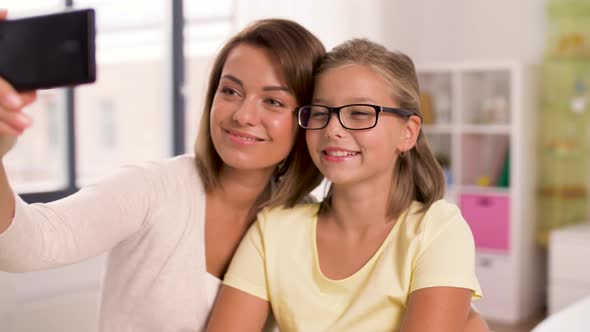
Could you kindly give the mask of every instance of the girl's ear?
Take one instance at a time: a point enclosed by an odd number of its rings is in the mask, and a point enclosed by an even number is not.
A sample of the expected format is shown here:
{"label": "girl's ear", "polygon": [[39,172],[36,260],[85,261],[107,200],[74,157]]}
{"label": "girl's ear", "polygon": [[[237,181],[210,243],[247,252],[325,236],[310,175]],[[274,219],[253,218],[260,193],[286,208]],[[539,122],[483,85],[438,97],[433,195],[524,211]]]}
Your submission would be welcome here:
{"label": "girl's ear", "polygon": [[413,115],[409,117],[402,128],[401,136],[402,135],[400,142],[397,149],[401,152],[406,152],[410,150],[415,146],[420,133],[421,125],[421,118]]}

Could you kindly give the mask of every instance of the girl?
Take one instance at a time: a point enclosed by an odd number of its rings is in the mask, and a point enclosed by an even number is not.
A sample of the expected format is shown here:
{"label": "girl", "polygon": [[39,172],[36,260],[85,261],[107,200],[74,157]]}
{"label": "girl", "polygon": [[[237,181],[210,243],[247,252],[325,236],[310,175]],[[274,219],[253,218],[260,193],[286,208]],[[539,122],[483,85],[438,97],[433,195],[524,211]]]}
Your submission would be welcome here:
{"label": "girl", "polygon": [[[0,271],[22,272],[52,268],[77,262],[110,251],[104,282],[99,321],[99,331],[197,331],[204,327],[220,283],[236,247],[261,207],[285,204],[292,207],[320,183],[321,177],[308,155],[302,133],[298,133],[294,111],[297,105],[309,103],[312,94],[313,68],[325,52],[322,43],[310,32],[295,22],[277,19],[256,21],[228,41],[218,55],[212,68],[195,156],[185,155],[167,160],[130,167],[67,198],[47,204],[26,204],[11,190],[1,158],[10,150],[15,140],[30,124],[30,119],[21,109],[34,100],[34,92],[17,94],[9,84],[0,78]],[[7,13],[0,11],[1,20]]]}
{"label": "girl", "polygon": [[443,200],[444,182],[442,173],[421,131],[418,82],[412,61],[406,55],[387,51],[384,47],[365,40],[352,40],[330,51],[318,69],[312,105],[298,108],[299,125],[305,129],[309,152],[315,164],[332,185],[323,203],[301,205],[291,208],[271,208],[262,211],[242,242],[231,264],[209,324],[209,331],[259,331],[269,311],[269,301],[281,331],[357,331],[450,332],[485,329],[485,324],[468,325],[471,298],[481,297],[481,291],[475,275],[473,237],[458,208]]}

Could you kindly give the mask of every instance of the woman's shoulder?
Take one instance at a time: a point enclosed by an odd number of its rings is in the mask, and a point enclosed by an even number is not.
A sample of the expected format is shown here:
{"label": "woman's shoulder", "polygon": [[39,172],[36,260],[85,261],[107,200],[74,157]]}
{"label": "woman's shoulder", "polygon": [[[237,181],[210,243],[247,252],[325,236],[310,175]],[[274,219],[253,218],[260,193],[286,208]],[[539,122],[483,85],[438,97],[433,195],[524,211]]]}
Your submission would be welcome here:
{"label": "woman's shoulder", "polygon": [[193,157],[189,155],[182,155],[160,160],[153,160],[134,163],[121,166],[113,173],[86,185],[87,188],[95,187],[106,188],[119,188],[123,187],[132,189],[136,192],[140,192],[145,196],[154,201],[168,200],[173,198],[177,199],[184,196],[188,199],[192,199],[197,196],[201,196],[204,191]]}
{"label": "woman's shoulder", "polygon": [[107,177],[121,173],[133,173],[140,174],[145,176],[162,174],[192,175],[192,174],[197,175],[195,160],[191,155],[181,155],[179,156],[171,157],[166,159],[150,160],[146,160],[138,162],[124,164],[118,167],[114,174],[108,174]]}
{"label": "woman's shoulder", "polygon": [[177,184],[181,185],[198,183],[202,182],[198,173],[194,156],[187,154],[163,159],[146,161],[130,165],[123,166],[122,169],[132,170],[143,174],[147,181],[152,182],[155,184]]}
{"label": "woman's shoulder", "polygon": [[188,175],[197,175],[196,164],[194,156],[187,154],[171,157],[166,159],[147,161],[134,165],[137,167],[145,169],[146,171],[157,172],[165,174]]}

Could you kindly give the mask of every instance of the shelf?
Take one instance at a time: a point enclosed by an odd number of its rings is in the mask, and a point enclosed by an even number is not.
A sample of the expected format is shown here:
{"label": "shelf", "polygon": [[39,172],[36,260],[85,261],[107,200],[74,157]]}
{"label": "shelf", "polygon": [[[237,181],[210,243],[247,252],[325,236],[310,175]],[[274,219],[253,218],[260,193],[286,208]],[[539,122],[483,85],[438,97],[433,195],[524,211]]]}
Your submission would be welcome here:
{"label": "shelf", "polygon": [[511,131],[511,125],[495,124],[490,124],[488,125],[465,125],[461,126],[461,132],[465,133],[474,134],[493,134],[510,135]]}
{"label": "shelf", "polygon": [[[533,203],[536,192],[534,176],[541,173],[545,183],[562,183],[563,176],[559,176],[544,167],[547,163],[573,177],[581,172],[569,167],[574,154],[590,150],[590,143],[582,140],[574,142],[570,139],[572,130],[583,136],[587,131],[581,118],[590,119],[588,110],[583,114],[568,112],[569,106],[551,108],[542,123],[543,145],[534,149],[530,125],[539,110],[533,109],[537,83],[535,72],[536,67],[510,61],[464,62],[449,64],[429,64],[417,67],[422,94],[421,106],[425,114],[422,130],[444,171],[447,180],[445,198],[458,205],[473,234],[478,257],[477,275],[487,296],[477,303],[483,317],[509,322],[520,321],[540,309],[531,303],[540,303],[543,286],[541,257],[534,242],[535,207]],[[548,186],[547,193],[570,196],[585,194],[576,187],[563,190]],[[564,80],[545,80],[548,87],[559,86],[563,93],[551,95],[569,95],[572,85],[563,85]],[[553,119],[568,114],[570,122],[558,127]],[[560,218],[578,211],[577,206],[559,210]],[[541,163],[535,162],[536,155],[542,147],[544,158]],[[572,205],[579,204],[580,209],[587,211],[587,206],[570,200]],[[547,214],[536,219],[550,219],[556,216]],[[579,167],[590,168],[590,162]],[[558,209],[566,204],[556,203]]]}
{"label": "shelf", "polygon": [[448,124],[452,122],[453,97],[452,90],[452,72],[439,71],[437,72],[419,72],[418,77],[420,88],[420,101],[424,124],[431,125]]}
{"label": "shelf", "polygon": [[496,186],[502,188],[507,186],[510,182],[510,143],[510,135],[504,134],[496,134],[501,131],[495,130],[484,134],[480,133],[465,133],[461,135],[461,184],[468,186],[481,187]]}
{"label": "shelf", "polygon": [[422,126],[422,130],[423,130],[425,134],[450,134],[453,132],[453,128],[451,125],[447,124],[427,124]]}
{"label": "shelf", "polygon": [[477,134],[499,134],[510,135],[512,127],[510,125],[498,124],[474,125],[469,124],[460,126],[456,125],[446,124],[426,124],[421,127],[425,134],[451,134],[456,131],[461,131],[462,133]]}
{"label": "shelf", "polygon": [[483,186],[467,185],[465,186],[461,186],[458,190],[462,193],[478,194],[495,195],[507,195],[511,192],[510,188],[504,187],[488,186],[490,187]]}
{"label": "shelf", "polygon": [[503,124],[509,124],[511,112],[511,96],[510,92],[511,80],[511,73],[508,69],[492,70],[474,69],[476,70],[464,71],[461,77],[462,81],[463,96],[462,103],[463,109],[462,118],[464,123],[480,125],[490,123]]}

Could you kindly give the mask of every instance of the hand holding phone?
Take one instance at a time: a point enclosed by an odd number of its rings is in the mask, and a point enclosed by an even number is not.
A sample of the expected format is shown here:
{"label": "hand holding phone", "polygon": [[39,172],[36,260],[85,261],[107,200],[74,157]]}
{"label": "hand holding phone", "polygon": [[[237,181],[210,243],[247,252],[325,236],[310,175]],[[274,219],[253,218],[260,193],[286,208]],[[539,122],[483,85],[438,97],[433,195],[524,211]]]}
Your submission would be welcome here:
{"label": "hand holding phone", "polygon": [[[2,159],[7,152],[11,150],[15,143],[18,136],[22,134],[32,123],[31,117],[23,111],[23,108],[33,102],[36,98],[36,91],[31,91],[18,93],[9,83],[0,77],[0,159]],[[0,11],[0,22],[2,19],[2,14]]]}
{"label": "hand holding phone", "polygon": [[0,21],[0,77],[6,80],[18,91],[24,91],[74,85],[94,82],[96,78],[95,49],[95,14],[93,9],[67,11],[54,14],[18,19]]}
{"label": "hand holding phone", "polygon": [[[26,113],[22,112],[23,107],[33,102],[37,96],[35,91],[19,93],[6,81],[0,77],[0,167],[1,165],[1,160],[8,151],[14,146],[17,137],[27,128],[31,125],[31,118]],[[0,9],[0,22],[4,21],[7,14],[6,10]]]}

